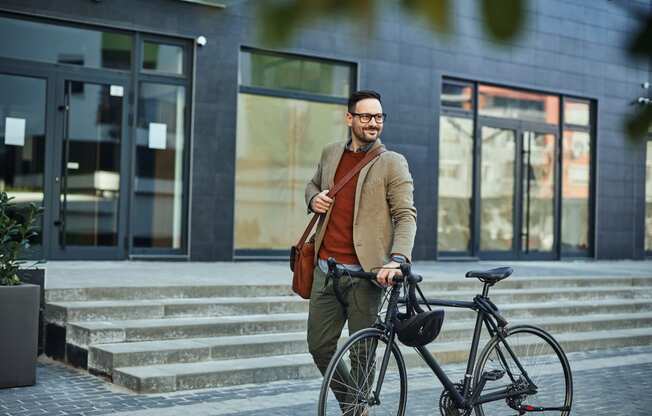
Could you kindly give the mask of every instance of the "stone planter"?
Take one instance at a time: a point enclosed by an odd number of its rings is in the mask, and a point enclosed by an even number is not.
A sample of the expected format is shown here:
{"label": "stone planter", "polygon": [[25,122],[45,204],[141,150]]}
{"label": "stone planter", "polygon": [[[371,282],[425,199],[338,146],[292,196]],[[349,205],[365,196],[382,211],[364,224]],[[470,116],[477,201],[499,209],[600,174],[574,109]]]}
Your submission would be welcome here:
{"label": "stone planter", "polygon": [[45,324],[44,320],[45,304],[45,269],[20,269],[17,273],[21,281],[28,284],[38,285],[40,288],[40,301],[39,312],[38,335],[38,350],[37,354],[40,355],[44,352],[44,344]]}
{"label": "stone planter", "polygon": [[0,286],[0,343],[0,388],[4,388],[33,385],[36,381],[36,368],[40,290],[39,286],[28,284],[13,286]]}

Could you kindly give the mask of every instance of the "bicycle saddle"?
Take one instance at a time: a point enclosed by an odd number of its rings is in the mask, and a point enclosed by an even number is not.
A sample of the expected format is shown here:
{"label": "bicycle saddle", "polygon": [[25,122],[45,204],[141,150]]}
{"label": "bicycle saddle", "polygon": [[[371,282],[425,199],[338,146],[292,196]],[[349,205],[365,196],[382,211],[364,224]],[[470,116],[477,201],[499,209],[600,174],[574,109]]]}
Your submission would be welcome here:
{"label": "bicycle saddle", "polygon": [[468,271],[465,276],[468,278],[477,278],[484,282],[491,283],[495,283],[508,277],[513,273],[513,267],[501,267],[483,271]]}

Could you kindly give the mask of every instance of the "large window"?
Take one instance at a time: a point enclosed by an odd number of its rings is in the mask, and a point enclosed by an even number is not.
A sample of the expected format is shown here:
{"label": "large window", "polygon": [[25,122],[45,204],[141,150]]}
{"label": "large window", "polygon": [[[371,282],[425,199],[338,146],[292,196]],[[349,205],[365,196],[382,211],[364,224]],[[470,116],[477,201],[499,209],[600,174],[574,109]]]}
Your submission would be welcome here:
{"label": "large window", "polygon": [[561,237],[562,253],[571,255],[589,251],[590,199],[591,138],[590,121],[590,102],[571,99],[564,99],[564,123],[562,149],[562,218]]}
{"label": "large window", "polygon": [[551,259],[561,256],[587,256],[590,252],[591,216],[590,205],[591,185],[592,103],[588,100],[453,79],[444,79],[441,92],[441,112],[439,124],[438,227],[437,244],[440,255],[467,256],[485,258]]}
{"label": "large window", "polygon": [[447,82],[442,87],[442,104],[443,108],[439,128],[440,143],[439,150],[439,175],[438,179],[439,197],[438,222],[439,251],[468,253],[470,249],[472,228],[471,219],[473,184],[473,102],[473,87],[470,83],[456,82]]}
{"label": "large window", "polygon": [[[46,115],[46,81],[42,79],[4,74],[0,74],[0,142],[0,191],[6,192],[19,209],[31,203],[42,206],[44,202],[44,182]],[[39,243],[42,235],[40,232],[33,244]]]}
{"label": "large window", "polygon": [[0,16],[0,49],[3,57],[80,66],[126,70],[131,69],[133,36],[127,34],[110,31],[99,31],[33,21],[13,19]]}
{"label": "large window", "polygon": [[152,253],[178,251],[183,252],[186,244],[187,168],[189,127],[188,122],[190,80],[179,75],[187,73],[188,60],[185,45],[164,43],[154,39],[143,40],[143,52],[140,65],[142,72],[138,89],[138,99],[135,170],[132,207],[133,235],[132,242],[135,253]]}
{"label": "large window", "polygon": [[347,99],[352,87],[353,69],[351,65],[304,58],[244,50],[241,55],[240,77],[241,83],[238,106],[236,165],[235,247],[240,255],[262,255],[278,250],[287,250],[307,224],[304,196],[305,185],[315,171],[323,145],[336,140],[345,140],[347,132],[344,122]]}

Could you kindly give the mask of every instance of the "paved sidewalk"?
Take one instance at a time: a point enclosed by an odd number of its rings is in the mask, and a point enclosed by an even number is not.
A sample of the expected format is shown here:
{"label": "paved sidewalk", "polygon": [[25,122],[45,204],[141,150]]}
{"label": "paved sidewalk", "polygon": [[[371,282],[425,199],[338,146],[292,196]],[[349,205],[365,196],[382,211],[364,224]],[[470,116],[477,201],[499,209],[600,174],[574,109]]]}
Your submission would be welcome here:
{"label": "paved sidewalk", "polygon": [[[268,416],[314,415],[321,380],[289,381],[161,395],[138,395],[118,389],[102,380],[55,362],[43,361],[39,364],[37,386],[23,388],[0,390],[0,416],[30,416],[34,415],[89,416],[110,414],[120,416],[170,416],[184,414],[195,416],[251,416],[264,414]],[[652,405],[652,346],[582,352],[569,354],[574,376],[574,396],[573,415],[594,416],[635,415],[650,416]],[[428,372],[412,372],[410,374],[407,416],[430,416],[439,414],[437,401],[442,390]],[[458,377],[463,373],[463,366],[445,366],[446,371]]]}
{"label": "paved sidewalk", "polygon": [[[179,285],[183,286],[250,284],[291,284],[291,275],[287,262],[165,262],[143,261],[51,261],[42,266],[46,271],[46,288],[122,287],[170,286]],[[487,261],[471,262],[449,261],[418,261],[414,263],[414,270],[428,278],[446,280],[463,279],[465,271],[509,265],[516,271],[511,279],[522,277],[575,276],[597,277],[602,276],[652,276],[652,260],[642,261],[588,261]]]}

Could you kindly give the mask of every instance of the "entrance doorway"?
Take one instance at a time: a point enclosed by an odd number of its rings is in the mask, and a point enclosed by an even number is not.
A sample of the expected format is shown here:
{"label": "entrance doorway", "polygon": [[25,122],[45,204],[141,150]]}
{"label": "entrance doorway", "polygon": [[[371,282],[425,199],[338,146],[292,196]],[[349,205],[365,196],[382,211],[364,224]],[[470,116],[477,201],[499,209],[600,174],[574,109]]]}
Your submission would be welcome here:
{"label": "entrance doorway", "polygon": [[557,165],[556,158],[558,141],[556,132],[522,126],[514,127],[481,123],[479,127],[481,146],[479,216],[479,254],[481,258],[555,259],[557,250],[557,200],[556,177]]}
{"label": "entrance doorway", "polygon": [[60,162],[53,165],[51,255],[53,259],[84,258],[87,254],[94,258],[119,259],[125,257],[126,249],[127,173],[129,150],[124,139],[127,131],[127,117],[126,98],[129,92],[127,80],[119,78],[79,77],[59,76],[56,80],[56,116],[54,140],[54,160]]}

